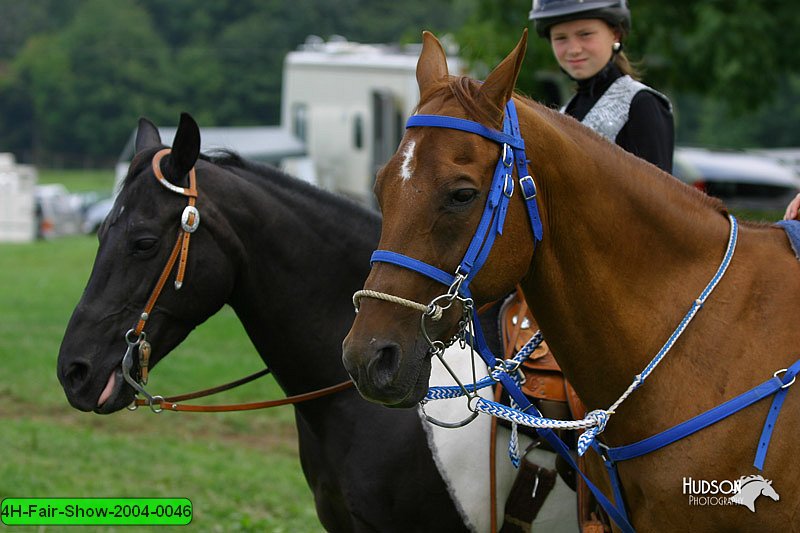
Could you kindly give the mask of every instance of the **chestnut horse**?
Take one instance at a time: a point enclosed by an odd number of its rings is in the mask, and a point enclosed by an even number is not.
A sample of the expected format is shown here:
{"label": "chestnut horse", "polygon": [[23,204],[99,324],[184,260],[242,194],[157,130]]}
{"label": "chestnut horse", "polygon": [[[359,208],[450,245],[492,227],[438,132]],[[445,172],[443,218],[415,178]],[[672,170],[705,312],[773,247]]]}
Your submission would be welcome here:
{"label": "chestnut horse", "polygon": [[[442,46],[427,31],[416,72],[421,96],[416,113],[471,120],[495,131],[502,128],[506,103],[513,98],[535,188],[543,238],[536,243],[521,190],[511,196],[504,227],[470,289],[476,307],[507,295],[519,283],[559,365],[589,410],[608,408],[651,361],[714,274],[726,251],[732,224],[723,205],[619,148],[576,121],[513,93],[528,34],[482,83],[449,75]],[[800,329],[796,324],[800,293],[800,266],[782,229],[744,222],[727,273],[649,379],[615,410],[599,440],[611,447],[630,444],[672,427],[751,389],[800,357]],[[708,505],[708,500],[691,500],[691,480],[736,480],[752,471],[753,458],[771,401],[765,399],[658,451],[618,463],[622,492],[633,525],[644,531],[774,530],[799,527],[800,470],[793,436],[800,426],[800,393],[789,388],[763,469],[781,500],[760,499],[757,514],[740,506]],[[408,128],[396,154],[378,174],[375,191],[384,218],[379,249],[404,255],[449,273],[455,272],[479,223],[501,149],[497,143],[473,132],[425,126]],[[344,346],[344,363],[365,398],[392,406],[412,406],[425,395],[431,366],[428,339],[445,340],[459,330],[462,306],[451,305],[437,321],[423,318],[427,331],[420,331],[420,312],[394,301],[365,297]],[[375,261],[364,289],[424,304],[442,296],[443,284],[397,264]],[[593,454],[588,475],[610,495],[607,474]]]}

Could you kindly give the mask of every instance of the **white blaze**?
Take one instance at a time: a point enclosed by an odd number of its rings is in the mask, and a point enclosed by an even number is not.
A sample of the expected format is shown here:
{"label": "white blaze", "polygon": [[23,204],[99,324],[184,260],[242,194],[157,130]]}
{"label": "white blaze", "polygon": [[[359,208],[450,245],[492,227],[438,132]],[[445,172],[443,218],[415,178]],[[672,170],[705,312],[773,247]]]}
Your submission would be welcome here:
{"label": "white blaze", "polygon": [[412,164],[414,156],[415,145],[416,145],[415,141],[409,141],[406,146],[403,152],[403,162],[401,168],[401,176],[404,182],[408,180],[412,177]]}

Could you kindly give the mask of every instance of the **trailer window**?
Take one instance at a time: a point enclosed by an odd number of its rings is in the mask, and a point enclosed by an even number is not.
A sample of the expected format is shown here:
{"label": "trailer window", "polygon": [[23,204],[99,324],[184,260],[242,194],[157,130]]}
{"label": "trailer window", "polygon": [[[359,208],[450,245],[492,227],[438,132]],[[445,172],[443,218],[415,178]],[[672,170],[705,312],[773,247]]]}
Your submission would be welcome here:
{"label": "trailer window", "polygon": [[364,144],[364,128],[363,119],[362,115],[358,114],[354,116],[353,133],[353,143],[355,148],[359,150],[363,148]]}
{"label": "trailer window", "polygon": [[295,103],[292,108],[292,131],[298,138],[304,142],[307,142],[307,122],[308,118],[307,107],[306,103]]}

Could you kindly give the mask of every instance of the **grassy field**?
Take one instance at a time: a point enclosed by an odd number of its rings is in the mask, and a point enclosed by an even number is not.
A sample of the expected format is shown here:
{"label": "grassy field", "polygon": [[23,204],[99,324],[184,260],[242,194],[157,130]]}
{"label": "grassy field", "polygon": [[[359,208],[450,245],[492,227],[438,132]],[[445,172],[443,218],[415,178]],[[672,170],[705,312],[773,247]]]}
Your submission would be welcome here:
{"label": "grassy field", "polygon": [[97,192],[110,195],[113,189],[114,183],[114,173],[113,169],[103,170],[90,169],[84,170],[68,170],[40,169],[38,175],[38,181],[40,184],[61,183],[65,185],[70,192]]}
{"label": "grassy field", "polygon": [[[0,244],[0,426],[0,497],[171,497],[190,498],[195,512],[189,531],[320,531],[311,495],[300,470],[292,407],[228,414],[126,412],[105,416],[78,412],[69,406],[56,377],[56,360],[61,338],[87,280],[96,249],[96,238],[81,236],[28,244]],[[232,380],[261,368],[261,363],[232,310],[226,308],[197,330],[156,369],[150,380],[154,391],[164,394],[189,391]],[[270,377],[227,394],[221,401],[247,401],[278,397],[283,395]],[[72,528],[68,531],[141,531],[155,528]],[[47,526],[37,531],[61,531]],[[0,532],[13,529],[0,526]]]}

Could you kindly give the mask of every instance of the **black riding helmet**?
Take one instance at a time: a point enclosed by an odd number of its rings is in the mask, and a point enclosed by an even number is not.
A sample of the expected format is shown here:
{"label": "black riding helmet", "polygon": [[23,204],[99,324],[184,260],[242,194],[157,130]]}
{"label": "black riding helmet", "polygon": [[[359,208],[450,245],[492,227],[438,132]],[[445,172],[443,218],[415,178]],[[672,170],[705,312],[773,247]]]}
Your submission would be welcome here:
{"label": "black riding helmet", "polygon": [[535,29],[540,36],[548,39],[550,28],[554,25],[564,22],[580,19],[595,18],[604,20],[614,28],[621,28],[624,36],[629,32],[631,25],[631,15],[626,0],[533,0],[532,9],[529,15],[529,19],[533,20]]}

